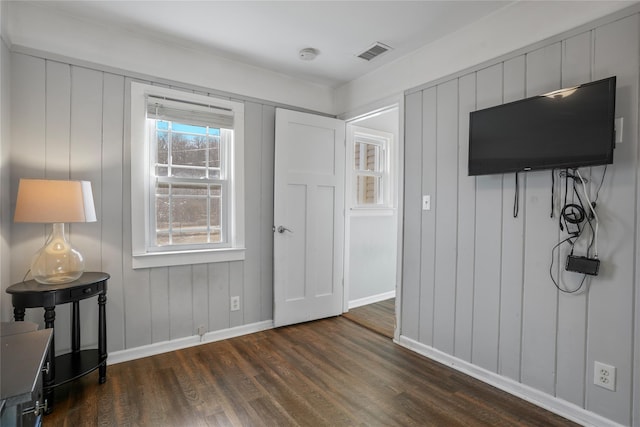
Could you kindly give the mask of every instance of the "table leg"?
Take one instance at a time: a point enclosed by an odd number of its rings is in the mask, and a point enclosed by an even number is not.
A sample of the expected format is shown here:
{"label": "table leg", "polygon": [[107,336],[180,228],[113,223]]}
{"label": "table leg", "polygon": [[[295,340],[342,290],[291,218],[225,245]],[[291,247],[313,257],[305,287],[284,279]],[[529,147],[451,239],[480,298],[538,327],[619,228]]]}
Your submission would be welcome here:
{"label": "table leg", "polygon": [[99,312],[99,341],[98,343],[99,357],[102,362],[99,368],[99,384],[106,382],[106,372],[107,346],[106,323],[106,289],[105,292],[99,294],[98,298]]}
{"label": "table leg", "polygon": [[77,354],[80,350],[80,326],[79,301],[73,301],[72,304],[72,352]]}
{"label": "table leg", "polygon": [[44,319],[45,321],[45,328],[49,328],[54,329],[52,336],[46,361],[50,369],[44,375],[44,398],[47,403],[47,408],[45,412],[48,414],[52,412],[54,404],[53,386],[55,382],[55,331],[54,326],[55,318],[55,306],[51,307],[45,307]]}
{"label": "table leg", "polygon": [[24,321],[25,314],[26,310],[25,308],[14,307],[14,320],[17,321]]}

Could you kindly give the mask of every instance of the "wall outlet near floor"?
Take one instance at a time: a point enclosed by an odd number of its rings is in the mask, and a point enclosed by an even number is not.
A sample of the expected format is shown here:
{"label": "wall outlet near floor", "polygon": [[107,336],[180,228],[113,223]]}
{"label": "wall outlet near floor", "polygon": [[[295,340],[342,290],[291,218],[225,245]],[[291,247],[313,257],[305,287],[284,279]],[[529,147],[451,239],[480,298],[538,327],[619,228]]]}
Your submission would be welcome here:
{"label": "wall outlet near floor", "polygon": [[238,296],[232,296],[230,300],[230,311],[236,311],[240,310],[240,297]]}
{"label": "wall outlet near floor", "polygon": [[612,391],[615,391],[616,381],[616,368],[612,366],[596,361],[594,364],[594,384]]}

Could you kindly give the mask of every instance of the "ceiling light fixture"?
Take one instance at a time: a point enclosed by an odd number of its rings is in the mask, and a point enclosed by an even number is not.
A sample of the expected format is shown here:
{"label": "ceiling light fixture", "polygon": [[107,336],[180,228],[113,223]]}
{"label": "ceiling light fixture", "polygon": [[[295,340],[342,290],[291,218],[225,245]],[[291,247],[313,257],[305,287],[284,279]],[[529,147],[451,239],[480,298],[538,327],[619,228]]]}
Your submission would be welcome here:
{"label": "ceiling light fixture", "polygon": [[308,61],[314,60],[319,53],[318,49],[312,48],[304,48],[299,51],[299,57],[301,60]]}

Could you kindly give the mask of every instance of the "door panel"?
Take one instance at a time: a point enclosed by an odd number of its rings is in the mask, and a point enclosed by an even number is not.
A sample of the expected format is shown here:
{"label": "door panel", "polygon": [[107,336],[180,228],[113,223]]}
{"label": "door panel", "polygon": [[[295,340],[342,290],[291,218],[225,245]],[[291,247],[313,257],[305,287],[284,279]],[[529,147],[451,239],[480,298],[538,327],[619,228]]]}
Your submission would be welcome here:
{"label": "door panel", "polygon": [[344,122],[335,119],[279,109],[276,112],[276,132],[274,200],[274,324],[279,326],[337,315],[342,312],[343,286],[344,204],[344,177],[345,169]]}

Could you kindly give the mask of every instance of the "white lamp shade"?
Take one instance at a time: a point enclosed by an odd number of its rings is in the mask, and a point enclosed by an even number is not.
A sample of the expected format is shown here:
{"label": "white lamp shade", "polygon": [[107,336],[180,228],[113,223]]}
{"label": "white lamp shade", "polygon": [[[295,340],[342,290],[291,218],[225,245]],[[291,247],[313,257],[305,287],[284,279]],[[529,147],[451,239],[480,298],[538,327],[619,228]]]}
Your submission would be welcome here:
{"label": "white lamp shade", "polygon": [[85,222],[96,222],[96,215],[90,181],[51,180],[33,179],[21,179],[19,184],[14,222],[41,223],[62,223]]}

